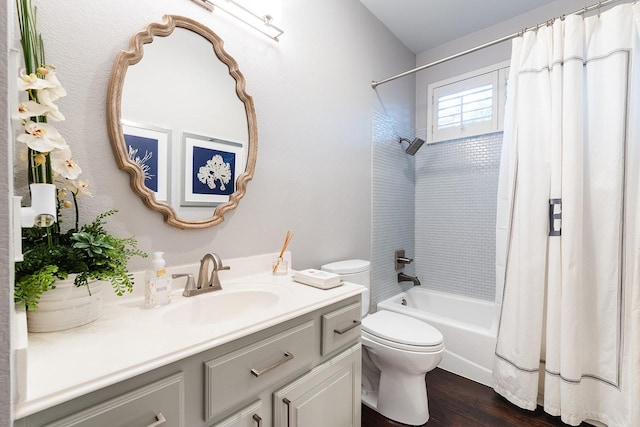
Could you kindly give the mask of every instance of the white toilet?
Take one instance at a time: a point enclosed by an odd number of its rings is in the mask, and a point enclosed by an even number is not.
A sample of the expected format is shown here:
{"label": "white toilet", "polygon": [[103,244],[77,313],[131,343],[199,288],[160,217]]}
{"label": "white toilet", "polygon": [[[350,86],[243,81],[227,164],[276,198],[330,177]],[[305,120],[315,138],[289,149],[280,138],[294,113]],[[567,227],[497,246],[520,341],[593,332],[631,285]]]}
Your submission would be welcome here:
{"label": "white toilet", "polygon": [[368,315],[370,296],[370,262],[363,260],[347,260],[327,264],[321,267],[322,270],[341,275],[343,280],[363,285],[367,288],[362,295],[362,340],[363,348],[362,397],[363,403],[389,419],[406,424],[419,425],[426,423],[429,417],[425,374],[436,367],[441,361],[445,346],[442,334],[432,326],[417,319],[390,311],[381,311]]}

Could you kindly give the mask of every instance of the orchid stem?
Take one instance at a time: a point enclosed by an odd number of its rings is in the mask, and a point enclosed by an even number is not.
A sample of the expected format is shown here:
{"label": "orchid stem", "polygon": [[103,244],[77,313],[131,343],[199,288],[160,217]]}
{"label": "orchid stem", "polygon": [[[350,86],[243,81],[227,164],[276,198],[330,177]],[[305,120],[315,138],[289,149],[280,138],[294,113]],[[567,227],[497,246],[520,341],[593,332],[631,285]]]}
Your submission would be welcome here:
{"label": "orchid stem", "polygon": [[76,192],[72,192],[73,202],[74,202],[75,214],[75,230],[78,231],[79,229],[79,210],[77,200]]}

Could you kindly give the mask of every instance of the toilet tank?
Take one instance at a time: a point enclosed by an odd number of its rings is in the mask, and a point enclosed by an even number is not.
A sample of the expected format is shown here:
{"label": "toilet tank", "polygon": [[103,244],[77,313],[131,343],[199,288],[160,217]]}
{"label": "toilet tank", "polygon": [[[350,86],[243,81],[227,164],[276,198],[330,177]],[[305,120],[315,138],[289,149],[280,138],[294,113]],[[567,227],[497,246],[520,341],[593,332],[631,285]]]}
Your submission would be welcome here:
{"label": "toilet tank", "polygon": [[365,286],[365,290],[362,294],[362,318],[368,313],[370,300],[370,261],[357,259],[350,260],[338,261],[321,266],[321,270],[340,275],[343,280]]}
{"label": "toilet tank", "polygon": [[357,259],[339,261],[323,265],[321,270],[340,275],[343,280],[362,285],[369,288],[370,284],[370,261]]}

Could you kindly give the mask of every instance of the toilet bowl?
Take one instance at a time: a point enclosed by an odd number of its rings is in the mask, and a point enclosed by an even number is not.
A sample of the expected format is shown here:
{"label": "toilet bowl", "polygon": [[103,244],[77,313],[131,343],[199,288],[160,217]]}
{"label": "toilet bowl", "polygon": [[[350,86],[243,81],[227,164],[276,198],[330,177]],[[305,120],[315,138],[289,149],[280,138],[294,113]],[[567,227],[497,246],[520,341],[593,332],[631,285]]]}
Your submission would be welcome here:
{"label": "toilet bowl", "polygon": [[368,315],[370,282],[369,278],[370,262],[363,260],[347,260],[321,266],[321,270],[340,274],[344,280],[363,285],[366,289],[362,296],[362,343],[363,347],[362,390],[362,402],[377,412],[392,420],[411,425],[423,425],[429,418],[427,391],[425,375],[440,363],[445,346],[442,334],[434,327],[417,319],[397,313],[384,310]]}

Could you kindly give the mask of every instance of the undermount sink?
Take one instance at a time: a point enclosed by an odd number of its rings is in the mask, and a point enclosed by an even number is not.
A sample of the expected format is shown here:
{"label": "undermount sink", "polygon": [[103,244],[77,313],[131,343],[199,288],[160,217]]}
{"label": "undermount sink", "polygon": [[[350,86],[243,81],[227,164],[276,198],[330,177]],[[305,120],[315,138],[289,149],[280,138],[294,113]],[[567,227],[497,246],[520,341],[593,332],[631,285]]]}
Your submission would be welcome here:
{"label": "undermount sink", "polygon": [[207,325],[237,320],[242,317],[253,314],[261,310],[269,309],[276,305],[280,302],[282,292],[274,289],[243,288],[217,291],[186,298],[178,303],[175,307],[169,307],[162,318],[164,322],[176,325]]}

